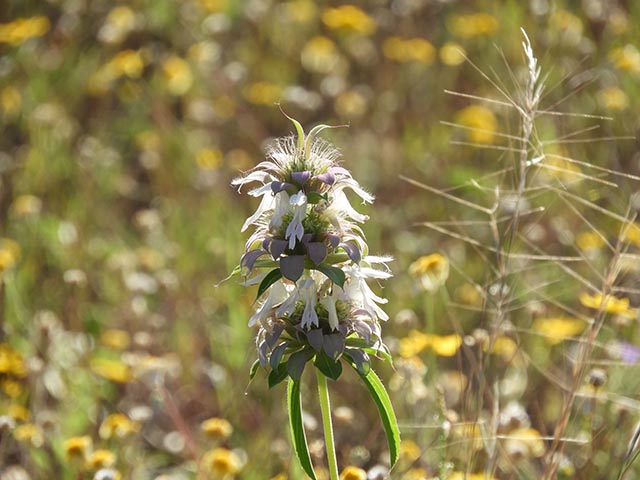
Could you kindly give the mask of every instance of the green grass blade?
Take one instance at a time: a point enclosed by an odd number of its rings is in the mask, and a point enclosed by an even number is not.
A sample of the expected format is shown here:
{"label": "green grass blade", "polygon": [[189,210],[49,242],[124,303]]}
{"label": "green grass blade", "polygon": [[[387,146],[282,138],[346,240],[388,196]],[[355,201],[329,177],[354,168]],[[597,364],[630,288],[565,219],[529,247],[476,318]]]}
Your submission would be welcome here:
{"label": "green grass blade", "polygon": [[350,364],[362,379],[369,390],[376,404],[382,421],[387,438],[390,454],[390,467],[393,468],[397,461],[399,456],[400,440],[400,434],[395,414],[388,394],[384,386],[379,378],[371,368],[366,375],[362,375],[358,370],[356,364],[350,361]]}
{"label": "green grass blade", "polygon": [[300,392],[300,381],[295,381],[289,378],[288,387],[288,405],[290,426],[290,430],[295,452],[305,473],[313,480],[317,480],[313,468],[309,452],[302,419],[302,414]]}

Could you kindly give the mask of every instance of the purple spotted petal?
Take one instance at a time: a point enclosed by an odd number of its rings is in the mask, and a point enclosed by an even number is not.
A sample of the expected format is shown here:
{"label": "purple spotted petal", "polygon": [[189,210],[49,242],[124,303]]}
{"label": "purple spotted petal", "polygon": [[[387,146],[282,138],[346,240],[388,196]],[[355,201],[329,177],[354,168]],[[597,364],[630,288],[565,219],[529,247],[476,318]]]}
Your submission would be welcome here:
{"label": "purple spotted petal", "polygon": [[306,332],[306,336],[309,343],[316,351],[320,352],[322,348],[323,344],[323,334],[321,329],[314,329]]}
{"label": "purple spotted petal", "polygon": [[327,256],[327,248],[325,244],[321,242],[310,242],[306,245],[307,249],[307,253],[309,257],[314,263],[316,265],[322,263]]}
{"label": "purple spotted petal", "polygon": [[332,185],[335,183],[336,179],[334,174],[330,172],[325,172],[327,173],[320,174],[315,177],[315,178],[324,183],[328,185]]}
{"label": "purple spotted petal", "polygon": [[331,247],[335,249],[338,246],[340,242],[340,236],[333,234],[327,234],[327,239],[328,239],[331,246]]}
{"label": "purple spotted petal", "polygon": [[341,243],[340,245],[346,252],[349,257],[354,263],[358,263],[361,259],[361,254],[359,248],[353,243],[351,242]]}
{"label": "purple spotted petal", "polygon": [[283,276],[288,279],[295,282],[300,278],[304,270],[304,256],[300,255],[295,255],[293,256],[288,256],[280,258],[280,269]]}
{"label": "purple spotted petal", "polygon": [[277,260],[284,252],[287,246],[288,242],[284,240],[272,239],[269,250],[274,260]]}
{"label": "purple spotted petal", "polygon": [[291,173],[291,177],[294,182],[300,186],[304,185],[311,177],[311,172],[309,171],[304,171],[300,172],[295,172]]}
{"label": "purple spotted petal", "polygon": [[253,250],[244,254],[241,259],[240,263],[241,267],[245,266],[251,271],[256,261],[259,257],[268,253],[264,250],[261,249],[257,250]]}
{"label": "purple spotted petal", "polygon": [[275,181],[271,182],[271,188],[274,195],[284,190],[290,186],[292,186],[292,184],[285,182],[278,181]]}

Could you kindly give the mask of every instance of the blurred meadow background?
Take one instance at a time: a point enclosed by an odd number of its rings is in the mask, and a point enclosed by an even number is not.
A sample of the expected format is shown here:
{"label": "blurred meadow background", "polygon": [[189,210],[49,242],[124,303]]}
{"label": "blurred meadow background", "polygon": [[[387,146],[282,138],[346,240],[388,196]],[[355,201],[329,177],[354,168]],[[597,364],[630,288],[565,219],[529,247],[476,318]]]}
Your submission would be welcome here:
{"label": "blurred meadow background", "polygon": [[[400,463],[388,474],[385,441],[372,400],[353,374],[331,383],[339,464],[345,480],[440,479],[636,478],[640,400],[640,289],[639,156],[640,66],[640,3],[620,0],[528,1],[405,0],[358,2],[239,0],[3,0],[0,15],[0,479],[303,479],[290,444],[283,385],[269,392],[263,371],[249,384],[248,370],[255,358],[254,331],[247,327],[256,293],[235,278],[220,284],[239,262],[246,237],[239,229],[258,202],[230,188],[230,181],[262,160],[266,143],[294,130],[275,104],[309,128],[317,124],[350,125],[322,134],[342,151],[344,165],[377,200],[372,206],[355,207],[372,218],[364,228],[372,253],[393,255],[393,278],[376,291],[389,299],[383,335],[395,358],[394,368],[379,361],[373,365],[389,388],[403,436]],[[313,460],[323,479],[324,450],[313,378],[308,378],[303,393],[307,432]],[[528,32],[545,84],[539,104],[527,107],[528,60],[523,51],[521,26]]]}

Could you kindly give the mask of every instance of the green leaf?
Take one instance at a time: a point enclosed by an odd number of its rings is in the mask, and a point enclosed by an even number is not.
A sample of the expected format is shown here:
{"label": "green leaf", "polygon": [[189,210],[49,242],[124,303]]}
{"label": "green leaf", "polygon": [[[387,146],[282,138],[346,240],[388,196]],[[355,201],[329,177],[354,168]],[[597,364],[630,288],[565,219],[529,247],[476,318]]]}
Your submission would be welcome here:
{"label": "green leaf", "polygon": [[323,352],[316,355],[316,360],[315,358],[314,364],[326,377],[330,378],[335,381],[339,378],[342,373],[342,366],[340,360],[335,361],[329,357],[326,353]]}
{"label": "green leaf", "polygon": [[258,369],[260,366],[260,361],[256,359],[250,368],[249,375],[250,379],[252,380],[255,376],[257,373]]}
{"label": "green leaf", "polygon": [[384,386],[374,371],[371,368],[366,375],[359,373],[356,363],[350,362],[351,365],[358,373],[367,387],[375,402],[377,407],[386,433],[390,454],[390,463],[391,469],[395,465],[399,457],[400,439],[400,434],[392,404]]}
{"label": "green leaf", "polygon": [[279,268],[277,268],[268,273],[264,278],[260,284],[257,293],[256,300],[261,297],[264,292],[272,285],[281,278],[282,278],[282,274]]}
{"label": "green leaf", "polygon": [[288,389],[288,403],[290,430],[295,452],[302,467],[306,474],[313,480],[317,480],[310,457],[302,419],[302,413],[300,393],[300,381],[295,381],[289,378]]}
{"label": "green leaf", "polygon": [[320,202],[321,201],[326,199],[326,195],[322,195],[316,192],[310,192],[307,196],[307,202],[310,204],[316,204]]}
{"label": "green leaf", "polygon": [[313,349],[308,348],[301,351],[291,354],[286,364],[288,374],[294,381],[298,381],[300,379],[303,372],[306,364],[313,356]]}
{"label": "green leaf", "polygon": [[324,263],[313,268],[321,272],[325,275],[334,283],[342,288],[346,280],[345,273],[339,268]]}
{"label": "green leaf", "polygon": [[276,368],[271,371],[268,377],[268,382],[269,388],[272,388],[287,378],[288,372],[286,367],[286,363],[282,363]]}

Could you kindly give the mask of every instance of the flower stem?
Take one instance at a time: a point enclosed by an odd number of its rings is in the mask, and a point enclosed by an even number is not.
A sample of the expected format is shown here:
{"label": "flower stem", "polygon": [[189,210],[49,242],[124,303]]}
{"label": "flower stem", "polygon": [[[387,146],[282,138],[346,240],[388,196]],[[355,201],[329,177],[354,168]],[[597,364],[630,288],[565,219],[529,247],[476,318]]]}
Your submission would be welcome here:
{"label": "flower stem", "polygon": [[330,479],[333,480],[339,480],[339,478],[332,425],[329,392],[326,377],[320,370],[316,369],[319,395],[323,425],[327,457],[329,465]]}

